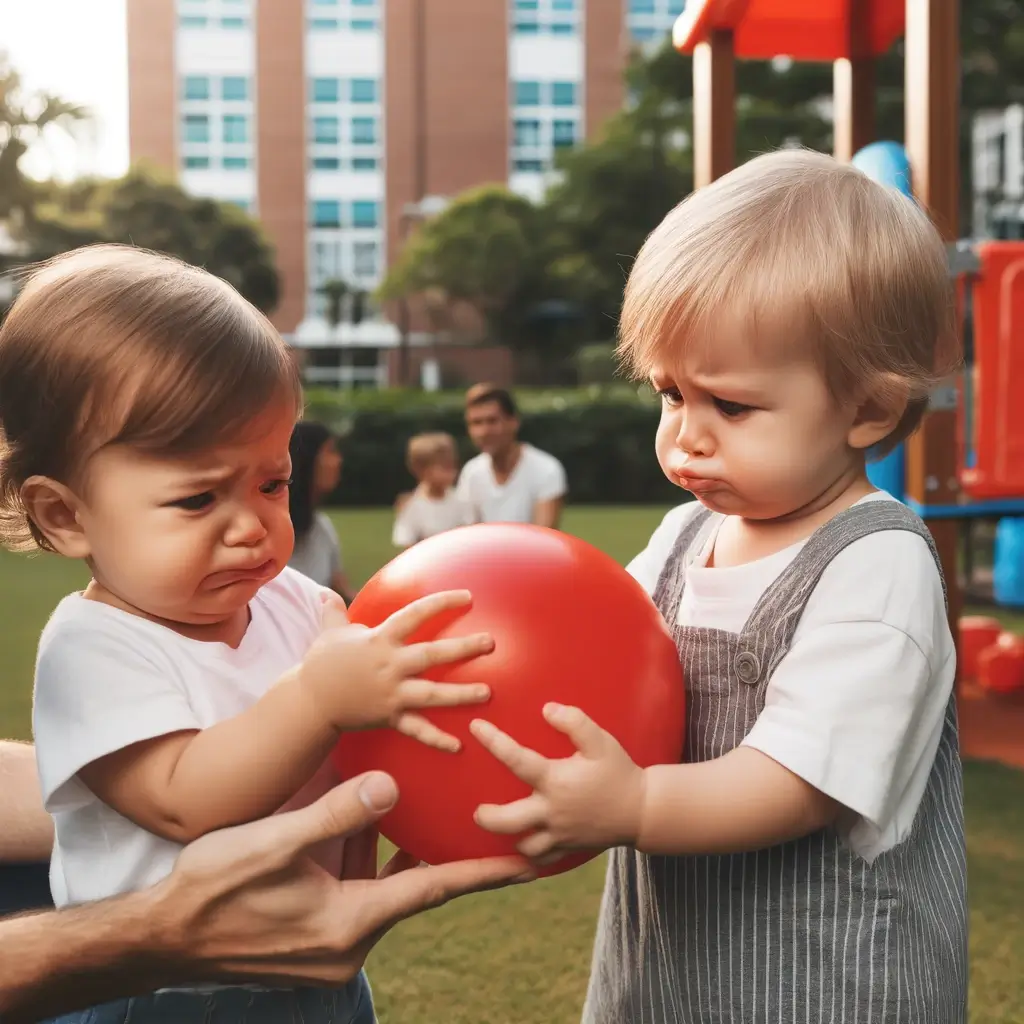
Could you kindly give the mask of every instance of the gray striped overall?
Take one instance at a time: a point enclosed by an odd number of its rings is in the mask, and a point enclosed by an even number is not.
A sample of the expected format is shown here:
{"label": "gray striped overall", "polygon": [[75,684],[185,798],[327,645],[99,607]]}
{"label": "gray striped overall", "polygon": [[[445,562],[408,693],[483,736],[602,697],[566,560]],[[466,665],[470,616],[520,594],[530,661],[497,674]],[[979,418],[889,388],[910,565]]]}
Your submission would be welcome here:
{"label": "gray striped overall", "polygon": [[[847,1024],[959,1024],[966,1021],[967,963],[966,862],[956,704],[951,697],[933,769],[910,836],[868,865],[830,829],[765,850],[722,856],[647,856],[622,847],[611,852],[583,1021],[587,1024],[668,1024],[836,1022]],[[673,625],[687,683],[687,761],[701,761],[721,756],[740,744],[764,706],[767,682],[789,647],[806,603],[826,566],[847,545],[876,530],[907,529],[924,537],[938,560],[930,534],[915,514],[894,500],[856,504],[820,528],[757,603],[741,633]],[[697,556],[715,524],[713,515],[702,508],[680,533],[656,588],[655,601],[667,622],[675,624],[688,564]]]}

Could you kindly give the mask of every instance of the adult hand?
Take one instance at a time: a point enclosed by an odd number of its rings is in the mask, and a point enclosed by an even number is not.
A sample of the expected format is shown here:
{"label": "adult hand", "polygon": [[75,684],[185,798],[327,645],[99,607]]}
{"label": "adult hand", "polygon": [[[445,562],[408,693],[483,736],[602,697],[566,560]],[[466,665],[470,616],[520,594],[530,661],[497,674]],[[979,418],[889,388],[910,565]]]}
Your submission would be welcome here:
{"label": "adult hand", "polygon": [[[173,925],[169,938],[186,974],[196,980],[254,980],[269,984],[342,985],[357,974],[373,946],[400,920],[466,894],[536,877],[526,860],[514,857],[452,863],[438,866],[417,866],[405,853],[398,853],[378,875],[374,870],[375,823],[395,804],[399,795],[393,778],[378,771],[344,782],[307,807],[205,835],[182,850],[172,874],[160,884],[156,925],[162,926],[161,914]],[[333,878],[308,857],[308,851],[321,841],[349,836],[342,879]]]}

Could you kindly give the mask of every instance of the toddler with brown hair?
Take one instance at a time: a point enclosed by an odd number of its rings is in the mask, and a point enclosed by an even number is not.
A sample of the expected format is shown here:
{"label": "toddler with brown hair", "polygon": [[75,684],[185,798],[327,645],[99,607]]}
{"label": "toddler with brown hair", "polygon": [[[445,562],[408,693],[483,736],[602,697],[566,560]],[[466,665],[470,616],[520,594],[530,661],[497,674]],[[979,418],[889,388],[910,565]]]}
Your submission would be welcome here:
{"label": "toddler with brown hair", "polygon": [[396,513],[391,542],[397,547],[409,547],[433,535],[474,522],[476,518],[471,506],[457,495],[454,487],[458,472],[458,454],[455,439],[445,432],[429,432],[416,435],[409,440],[407,447],[407,467],[417,481],[417,486],[411,493],[402,496],[396,504]]}
{"label": "toddler with brown hair", "polygon": [[[486,635],[411,645],[404,641],[433,614],[467,604],[465,592],[436,594],[403,609],[375,630],[349,624],[339,599],[287,565],[294,543],[289,511],[290,439],[302,404],[295,362],[269,321],[224,282],[203,271],[145,251],[103,246],[73,252],[35,270],[0,328],[0,538],[11,549],[42,549],[87,563],[89,585],[61,600],[40,636],[32,719],[43,797],[56,826],[50,882],[57,907],[96,900],[151,885],[169,873],[182,846],[204,833],[310,802],[337,781],[328,755],[344,731],[390,725],[427,744],[454,751],[459,744],[416,713],[419,708],[484,701],[487,687],[433,683],[418,677],[431,666],[491,650]],[[67,1021],[267,1022],[285,1020],[370,1024],[376,1017],[363,973],[338,991],[189,984],[72,1014]],[[316,851],[321,869],[341,873],[346,852],[337,844]]]}
{"label": "toddler with brown hair", "polygon": [[675,637],[685,675],[688,720],[683,763],[639,769],[615,740],[577,709],[548,706],[546,719],[574,740],[577,754],[550,761],[484,722],[473,723],[475,736],[535,791],[521,802],[478,808],[478,822],[495,832],[522,835],[518,850],[543,863],[574,849],[612,849],[597,936],[584,1024],[707,1024],[725,1021],[965,1022],[968,981],[966,864],[953,645],[938,554],[922,519],[868,482],[866,457],[888,451],[918,427],[933,386],[957,365],[953,296],[944,245],[925,212],[905,196],[824,155],[788,149],[752,160],[679,203],[647,239],[630,274],[621,315],[620,351],[627,366],[656,389],[663,409],[654,447],[666,477],[697,498],[670,511],[629,570],[648,588]]}

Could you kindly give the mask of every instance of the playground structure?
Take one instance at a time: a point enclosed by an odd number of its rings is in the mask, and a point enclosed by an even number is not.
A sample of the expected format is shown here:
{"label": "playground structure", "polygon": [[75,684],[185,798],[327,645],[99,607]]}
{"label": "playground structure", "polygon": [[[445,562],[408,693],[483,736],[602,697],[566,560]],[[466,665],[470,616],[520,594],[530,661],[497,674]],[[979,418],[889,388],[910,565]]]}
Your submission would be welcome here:
{"label": "playground structure", "polygon": [[[1014,392],[1024,386],[1024,242],[959,238],[959,0],[691,0],[673,28],[673,46],[693,58],[695,188],[704,186],[735,166],[735,59],[789,59],[833,63],[834,156],[923,205],[946,241],[958,299],[964,350],[963,371],[934,390],[921,428],[897,450],[869,467],[871,481],[908,505],[926,521],[935,540],[947,583],[951,624],[958,639],[961,680],[974,679],[992,693],[1024,692],[1024,647],[989,617],[962,616],[965,589],[970,591],[973,525],[980,520],[996,521],[991,599],[997,604],[1024,608],[1024,404]],[[1010,199],[1024,200],[1024,109],[978,119],[974,126],[976,164],[984,162],[981,181],[989,189],[999,177],[995,163],[1004,168]],[[875,140],[874,62],[902,36],[905,50],[905,144]],[[966,589],[961,575],[960,541],[965,548]]]}

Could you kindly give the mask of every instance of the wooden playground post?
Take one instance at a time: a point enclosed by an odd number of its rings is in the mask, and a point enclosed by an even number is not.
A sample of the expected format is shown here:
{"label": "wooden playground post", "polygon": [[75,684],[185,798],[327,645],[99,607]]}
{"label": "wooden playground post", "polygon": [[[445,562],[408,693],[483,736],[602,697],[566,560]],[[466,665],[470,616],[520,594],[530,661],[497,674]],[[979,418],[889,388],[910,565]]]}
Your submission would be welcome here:
{"label": "wooden playground post", "polygon": [[[905,55],[905,137],[915,196],[928,211],[945,241],[952,242],[958,238],[959,186],[959,0],[906,0]],[[906,447],[906,496],[923,505],[953,505],[958,501],[956,395],[953,383],[938,390],[919,430],[908,441]],[[927,520],[939,552],[948,587],[950,623],[956,638],[962,602],[958,568],[958,522],[954,517]]]}
{"label": "wooden playground post", "polygon": [[706,41],[698,43],[693,52],[694,182],[695,188],[703,188],[735,167],[735,63],[732,31],[713,30]]}
{"label": "wooden playground post", "polygon": [[854,16],[852,9],[847,9],[848,57],[841,57],[833,62],[833,155],[841,162],[850,162],[858,151],[875,139],[876,108],[875,89],[875,60],[871,52],[866,19]]}

